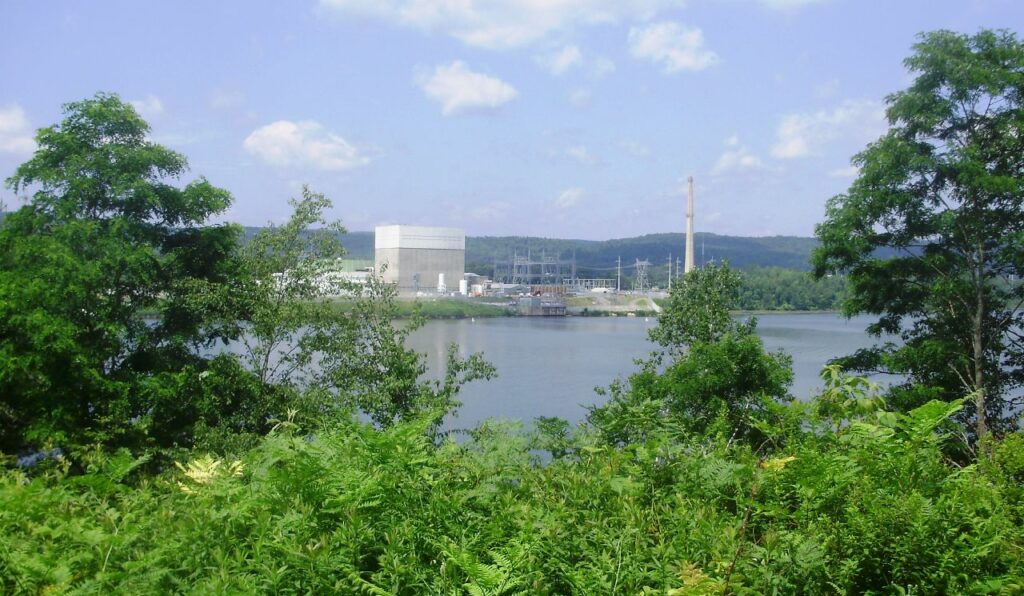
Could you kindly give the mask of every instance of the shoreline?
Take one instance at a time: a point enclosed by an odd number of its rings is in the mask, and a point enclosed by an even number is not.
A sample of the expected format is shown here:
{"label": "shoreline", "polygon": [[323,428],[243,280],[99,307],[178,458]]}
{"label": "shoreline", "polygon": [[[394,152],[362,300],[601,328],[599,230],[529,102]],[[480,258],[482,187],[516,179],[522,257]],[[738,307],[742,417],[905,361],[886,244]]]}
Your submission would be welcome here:
{"label": "shoreline", "polygon": [[[405,320],[417,315],[427,320],[452,320],[480,318],[524,317],[506,304],[496,304],[456,298],[439,298],[425,299],[396,299],[397,310],[396,318]],[[627,310],[620,306],[606,309],[588,307],[571,307],[566,316],[583,318],[600,317],[657,317],[659,313],[650,309]],[[828,310],[761,310],[736,310],[730,311],[733,316],[767,316],[783,314],[798,315],[831,314],[841,316],[841,311],[832,309]],[[149,319],[159,318],[159,311],[155,309],[148,309],[139,313],[142,318]],[[332,303],[344,309],[343,300],[334,299]]]}

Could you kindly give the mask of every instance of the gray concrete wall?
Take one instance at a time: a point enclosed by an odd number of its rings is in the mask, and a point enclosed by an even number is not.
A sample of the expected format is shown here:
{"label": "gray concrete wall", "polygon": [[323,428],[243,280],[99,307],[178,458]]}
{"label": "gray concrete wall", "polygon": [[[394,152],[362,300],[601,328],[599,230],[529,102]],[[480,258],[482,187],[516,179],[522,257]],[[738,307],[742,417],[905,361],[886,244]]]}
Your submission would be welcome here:
{"label": "gray concrete wall", "polygon": [[463,277],[465,266],[465,250],[456,250],[412,248],[377,248],[375,252],[375,264],[378,272],[382,271],[383,265],[387,264],[387,270],[381,274],[385,282],[397,284],[400,294],[410,294],[416,292],[416,276],[419,275],[419,291],[434,292],[437,288],[439,274],[443,273],[449,292],[458,290],[458,283]]}

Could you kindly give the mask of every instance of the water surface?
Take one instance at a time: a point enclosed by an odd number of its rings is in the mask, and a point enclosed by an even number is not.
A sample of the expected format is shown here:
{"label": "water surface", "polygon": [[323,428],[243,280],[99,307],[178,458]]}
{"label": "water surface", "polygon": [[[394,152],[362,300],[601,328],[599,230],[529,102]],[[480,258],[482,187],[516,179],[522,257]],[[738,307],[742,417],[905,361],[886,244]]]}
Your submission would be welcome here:
{"label": "water surface", "polygon": [[[604,398],[593,391],[596,386],[606,386],[618,377],[624,377],[636,370],[635,359],[645,357],[656,347],[647,340],[647,330],[656,324],[656,319],[639,317],[574,317],[558,318],[517,317],[473,320],[431,320],[409,337],[409,347],[427,355],[427,362],[434,375],[443,370],[447,345],[453,342],[458,344],[462,355],[480,351],[497,368],[498,377],[490,381],[478,381],[465,386],[460,396],[464,404],[453,427],[469,427],[488,417],[513,418],[529,421],[538,416],[558,416],[576,423],[586,415],[585,406],[602,403]],[[859,316],[849,320],[832,313],[770,314],[758,316],[758,332],[769,350],[782,349],[793,356],[794,380],[792,394],[806,400],[820,385],[819,372],[829,359],[851,353],[874,342],[863,331],[872,318]]]}

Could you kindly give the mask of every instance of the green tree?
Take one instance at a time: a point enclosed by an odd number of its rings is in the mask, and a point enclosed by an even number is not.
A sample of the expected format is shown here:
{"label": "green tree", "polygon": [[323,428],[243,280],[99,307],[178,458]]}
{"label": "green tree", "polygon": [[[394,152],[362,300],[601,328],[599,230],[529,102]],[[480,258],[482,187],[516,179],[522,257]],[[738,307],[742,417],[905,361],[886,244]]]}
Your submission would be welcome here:
{"label": "green tree", "polygon": [[422,318],[418,316],[399,322],[396,287],[372,276],[366,286],[352,298],[350,313],[355,324],[345,333],[325,334],[322,353],[319,358],[320,371],[318,384],[335,397],[336,402],[368,415],[378,427],[387,428],[402,420],[426,416],[432,421],[432,431],[437,431],[446,415],[454,415],[461,403],[457,398],[463,384],[476,380],[493,378],[497,370],[477,352],[462,358],[456,343],[448,346],[445,369],[439,379],[426,378],[428,370],[422,355],[406,347],[406,337],[422,325]]}
{"label": "green tree", "polygon": [[242,423],[245,427],[260,427],[267,430],[271,417],[283,417],[289,408],[308,418],[335,420],[357,410],[384,428],[402,419],[426,414],[432,415],[436,425],[460,405],[456,398],[462,383],[493,376],[495,370],[476,353],[462,359],[454,345],[449,348],[446,371],[441,380],[424,380],[427,369],[422,356],[406,347],[405,338],[423,323],[419,317],[399,323],[395,288],[372,276],[364,285],[348,281],[339,273],[337,260],[345,253],[338,236],[345,231],[339,222],[327,220],[325,213],[333,206],[329,199],[304,187],[302,199],[292,201],[293,215],[283,226],[267,226],[239,251],[243,272],[235,286],[219,288],[222,295],[216,302],[225,306],[225,325],[237,324],[239,358],[258,380],[251,403],[259,404]]}
{"label": "green tree", "polygon": [[1022,339],[1024,288],[1019,282],[1024,260],[1024,44],[1008,31],[982,31],[972,36],[940,31],[922,35],[904,65],[917,76],[909,88],[887,97],[889,132],[852,159],[861,172],[848,191],[829,200],[825,221],[816,228],[821,245],[813,254],[813,267],[819,277],[834,273],[847,273],[849,291],[844,302],[845,314],[870,313],[880,317],[868,330],[877,336],[893,335],[899,338],[846,358],[842,364],[854,370],[905,374],[907,382],[893,391],[894,404],[909,410],[935,397],[947,401],[971,395],[975,434],[981,439],[992,429],[1008,429],[1012,393],[1024,383],[1024,345]]}
{"label": "green tree", "polygon": [[148,140],[149,127],[130,106],[112,94],[98,94],[94,98],[65,105],[62,123],[37,131],[35,154],[6,181],[15,192],[32,192],[24,206],[7,216],[0,231],[0,450],[11,453],[53,445],[67,448],[90,443],[138,446],[169,446],[185,442],[198,410],[183,390],[196,386],[208,363],[197,355],[200,349],[225,336],[225,329],[213,323],[211,305],[200,298],[207,286],[228,283],[235,275],[236,226],[204,224],[210,217],[224,211],[231,202],[230,194],[200,178],[178,188],[172,183],[188,170],[185,157]]}
{"label": "green tree", "polygon": [[741,322],[730,317],[741,283],[739,274],[724,264],[691,271],[672,290],[657,327],[650,331],[650,338],[665,349],[665,353],[655,353],[626,383],[616,382],[609,389],[610,397],[605,405],[591,410],[588,419],[610,442],[623,444],[642,441],[650,435],[661,432],[678,433],[699,437],[714,434],[724,435],[731,441],[761,442],[765,438],[757,423],[773,416],[775,404],[789,399],[788,387],[792,380],[791,358],[782,352],[768,353],[756,333],[756,318]]}
{"label": "green tree", "polygon": [[282,226],[271,225],[263,229],[241,249],[241,262],[246,274],[240,287],[227,289],[226,301],[233,301],[234,305],[226,314],[244,325],[239,331],[243,362],[258,376],[261,387],[267,390],[275,385],[307,383],[313,356],[325,334],[344,332],[338,326],[349,326],[349,319],[325,303],[325,298],[352,293],[353,286],[335,273],[337,260],[345,254],[339,238],[345,231],[339,222],[325,220],[324,211],[332,206],[329,199],[304,187],[301,200],[292,200],[293,214]]}
{"label": "green tree", "polygon": [[718,266],[712,265],[690,271],[671,291],[657,326],[649,331],[650,339],[676,356],[682,355],[689,346],[699,343],[709,343],[715,341],[727,333],[736,330],[740,324],[732,318],[729,311],[733,308],[739,296],[743,278],[726,263]]}

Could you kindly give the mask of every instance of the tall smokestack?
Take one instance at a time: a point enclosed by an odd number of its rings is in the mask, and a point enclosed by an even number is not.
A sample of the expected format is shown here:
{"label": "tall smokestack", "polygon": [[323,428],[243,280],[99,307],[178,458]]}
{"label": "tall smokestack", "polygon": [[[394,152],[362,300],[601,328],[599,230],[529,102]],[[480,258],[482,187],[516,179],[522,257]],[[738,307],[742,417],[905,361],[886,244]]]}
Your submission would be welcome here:
{"label": "tall smokestack", "polygon": [[693,221],[694,215],[694,201],[693,178],[691,175],[688,179],[688,200],[686,218],[687,222],[686,241],[684,267],[684,274],[688,273],[694,269],[694,225]]}

